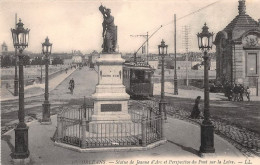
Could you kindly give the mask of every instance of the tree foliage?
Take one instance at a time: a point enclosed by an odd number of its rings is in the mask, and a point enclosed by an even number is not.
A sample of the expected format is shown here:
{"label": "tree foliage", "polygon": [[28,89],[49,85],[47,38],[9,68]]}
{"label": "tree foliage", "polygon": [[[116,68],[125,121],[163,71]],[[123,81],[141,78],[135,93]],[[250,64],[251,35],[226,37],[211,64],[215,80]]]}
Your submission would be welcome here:
{"label": "tree foliage", "polygon": [[5,56],[1,56],[1,67],[7,67],[12,66],[12,60],[11,56],[7,55]]}
{"label": "tree foliage", "polygon": [[44,64],[44,60],[40,57],[36,57],[32,60],[31,65],[43,65]]}
{"label": "tree foliage", "polygon": [[24,66],[29,65],[30,65],[30,57],[27,55],[25,55],[23,59],[24,65]]}
{"label": "tree foliage", "polygon": [[55,57],[52,62],[52,66],[53,65],[63,64],[63,60],[60,58],[59,57]]}

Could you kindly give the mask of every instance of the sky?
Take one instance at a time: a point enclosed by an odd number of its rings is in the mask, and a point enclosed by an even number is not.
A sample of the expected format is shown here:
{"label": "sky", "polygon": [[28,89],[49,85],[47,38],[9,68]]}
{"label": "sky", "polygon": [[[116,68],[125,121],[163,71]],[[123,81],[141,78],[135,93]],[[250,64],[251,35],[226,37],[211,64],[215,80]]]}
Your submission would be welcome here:
{"label": "sky", "polygon": [[[111,14],[115,19],[115,23],[118,27],[118,43],[120,52],[128,52],[133,53],[140,47],[145,40],[145,37],[132,37],[129,35],[143,35],[147,33],[152,34],[162,25],[164,26],[158,30],[149,41],[149,53],[158,53],[158,46],[163,38],[168,46],[168,53],[174,53],[174,25],[173,23],[174,13],[177,17],[177,52],[184,52],[185,48],[183,45],[183,26],[190,26],[190,31],[189,36],[190,40],[189,51],[198,51],[196,34],[200,31],[206,21],[210,32],[216,33],[224,29],[227,24],[238,14],[238,0],[101,0],[7,0],[0,0],[0,43],[6,42],[8,46],[9,50],[13,50],[11,33],[10,29],[15,27],[15,13],[21,18],[25,28],[30,28],[30,37],[29,46],[26,50],[37,53],[41,52],[41,44],[47,36],[53,44],[53,52],[70,52],[73,50],[79,50],[84,53],[89,53],[94,50],[101,51],[102,40],[102,25],[103,17],[97,8],[102,4],[111,10]],[[260,0],[246,0],[246,11],[252,18],[256,20],[260,19]],[[218,2],[210,6],[182,19],[178,19],[215,2]]]}

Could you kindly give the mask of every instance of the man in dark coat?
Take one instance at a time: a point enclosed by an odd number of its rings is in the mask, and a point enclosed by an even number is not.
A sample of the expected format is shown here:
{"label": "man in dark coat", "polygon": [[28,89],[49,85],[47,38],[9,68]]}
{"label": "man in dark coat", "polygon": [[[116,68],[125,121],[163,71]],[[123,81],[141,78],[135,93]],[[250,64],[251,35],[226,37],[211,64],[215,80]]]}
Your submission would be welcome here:
{"label": "man in dark coat", "polygon": [[243,97],[244,91],[245,90],[243,85],[241,83],[239,87],[240,91],[239,89],[240,99],[238,100],[243,101]]}
{"label": "man in dark coat", "polygon": [[200,118],[199,117],[200,113],[199,106],[200,101],[201,97],[202,96],[198,96],[195,100],[195,104],[192,111],[190,117],[194,119]]}
{"label": "man in dark coat", "polygon": [[233,89],[234,97],[234,101],[239,101],[239,97],[240,89],[236,83]]}

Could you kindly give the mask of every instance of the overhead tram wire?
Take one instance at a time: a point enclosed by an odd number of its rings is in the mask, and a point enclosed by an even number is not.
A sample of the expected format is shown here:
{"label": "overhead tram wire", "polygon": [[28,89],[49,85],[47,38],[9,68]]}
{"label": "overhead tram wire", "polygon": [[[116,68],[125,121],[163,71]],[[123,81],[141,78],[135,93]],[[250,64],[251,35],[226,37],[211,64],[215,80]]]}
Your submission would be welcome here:
{"label": "overhead tram wire", "polygon": [[[183,16],[176,20],[177,21],[178,21],[185,18],[189,16],[197,13],[200,12],[200,11],[205,9],[223,0],[219,0],[217,1],[216,1],[210,4],[199,9],[184,16]],[[165,26],[170,25],[170,24],[174,23],[174,21],[170,21],[169,23],[162,25]]]}
{"label": "overhead tram wire", "polygon": [[[210,4],[199,9],[184,16],[183,16],[176,20],[177,21],[178,21],[192,15],[197,13],[217,3],[223,0],[219,0],[217,1],[216,1]],[[174,21],[170,21],[170,22],[160,26],[148,39],[148,40],[163,27],[167,26],[173,23],[174,23]],[[138,51],[135,51],[134,55],[134,59],[136,63],[136,56],[137,52],[141,49],[144,44],[146,44],[147,41],[146,41],[142,44],[143,45],[136,50]]]}

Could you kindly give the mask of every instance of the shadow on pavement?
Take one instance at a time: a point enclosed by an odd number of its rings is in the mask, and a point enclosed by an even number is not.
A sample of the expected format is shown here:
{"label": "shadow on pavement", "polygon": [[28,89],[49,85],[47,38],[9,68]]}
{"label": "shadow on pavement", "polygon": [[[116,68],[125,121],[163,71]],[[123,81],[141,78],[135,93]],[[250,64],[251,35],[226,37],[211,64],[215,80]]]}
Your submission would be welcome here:
{"label": "shadow on pavement", "polygon": [[186,147],[177,143],[174,142],[170,140],[167,141],[178,146],[179,147],[180,147],[184,150],[193,154],[197,156],[199,156],[199,151],[194,149],[190,147]]}
{"label": "shadow on pavement", "polygon": [[10,149],[12,153],[13,153],[15,149],[12,143],[11,142],[11,136],[9,135],[3,135],[1,138],[1,140],[3,140],[7,142],[8,146]]}

